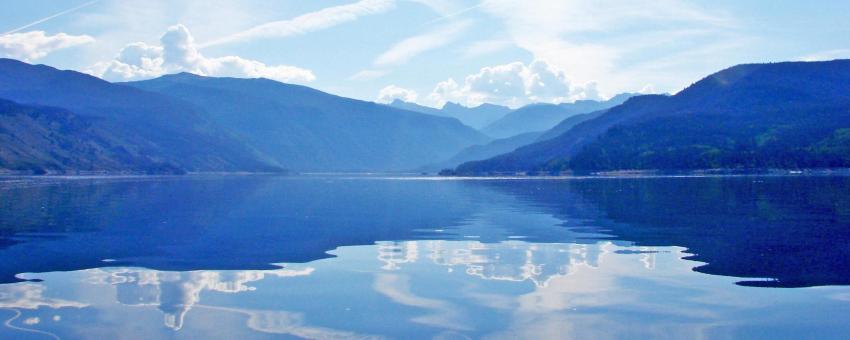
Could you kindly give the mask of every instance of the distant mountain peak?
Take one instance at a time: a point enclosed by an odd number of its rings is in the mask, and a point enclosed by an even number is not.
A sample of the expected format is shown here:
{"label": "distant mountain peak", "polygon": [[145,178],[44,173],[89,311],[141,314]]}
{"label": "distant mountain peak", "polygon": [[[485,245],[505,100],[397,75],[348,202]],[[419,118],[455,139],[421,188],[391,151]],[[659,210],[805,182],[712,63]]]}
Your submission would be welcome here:
{"label": "distant mountain peak", "polygon": [[505,106],[489,103],[483,103],[480,105],[472,108],[505,108]]}
{"label": "distant mountain peak", "polygon": [[574,102],[557,104],[547,103],[532,103],[512,111],[499,120],[483,128],[483,132],[495,138],[504,138],[530,132],[539,132],[546,131],[556,126],[561,122],[572,116],[598,111],[619,105],[635,94],[620,94],[606,101],[588,100],[578,100]]}
{"label": "distant mountain peak", "polygon": [[200,75],[193,73],[185,71],[182,72],[164,75],[163,77],[176,78],[205,78],[205,76]]}
{"label": "distant mountain peak", "polygon": [[127,84],[144,90],[172,96],[198,107],[214,122],[231,130],[246,143],[279,164],[298,171],[354,171],[407,170],[449,157],[467,146],[487,142],[489,138],[456,120],[419,113],[415,108],[399,107],[395,105],[412,106],[416,104],[397,101],[384,105],[341,97],[303,86],[262,79],[203,77],[185,74],[180,74]]}
{"label": "distant mountain peak", "polygon": [[443,106],[441,109],[442,110],[464,109],[468,109],[468,107],[461,105],[461,104],[449,101],[447,101]]}
{"label": "distant mountain peak", "polygon": [[173,82],[199,82],[204,81],[208,79],[217,79],[219,78],[209,77],[189,72],[184,71],[176,73],[166,74],[154,79],[160,79],[167,80]]}
{"label": "distant mountain peak", "polygon": [[792,62],[737,65],[707,76],[674,95],[659,94],[635,96],[590,120],[585,121],[556,136],[486,160],[461,164],[457,173],[479,173],[539,170],[560,171],[568,169],[587,171],[630,169],[719,169],[846,167],[849,163],[850,139],[841,138],[850,121],[850,59],[824,62]]}

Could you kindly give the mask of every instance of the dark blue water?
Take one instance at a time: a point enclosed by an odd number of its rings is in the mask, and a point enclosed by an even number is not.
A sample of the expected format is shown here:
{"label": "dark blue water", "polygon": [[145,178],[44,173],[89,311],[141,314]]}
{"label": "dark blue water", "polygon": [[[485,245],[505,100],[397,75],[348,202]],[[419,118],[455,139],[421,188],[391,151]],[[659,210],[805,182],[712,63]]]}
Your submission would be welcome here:
{"label": "dark blue water", "polygon": [[451,180],[430,178],[338,177],[191,176],[170,178],[10,179],[0,180],[0,323],[0,338],[281,338],[632,338],[640,336],[667,338],[788,338],[847,338],[850,333],[850,229],[850,177],[723,177]]}

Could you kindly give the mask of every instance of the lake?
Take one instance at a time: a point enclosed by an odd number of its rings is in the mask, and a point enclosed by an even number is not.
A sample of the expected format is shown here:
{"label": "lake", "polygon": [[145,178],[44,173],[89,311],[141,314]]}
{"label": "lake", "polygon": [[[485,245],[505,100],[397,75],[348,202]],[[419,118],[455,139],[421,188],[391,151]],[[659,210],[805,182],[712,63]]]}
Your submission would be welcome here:
{"label": "lake", "polygon": [[0,322],[0,338],[30,339],[271,338],[582,338],[848,338],[850,329],[850,176],[744,176],[722,177],[459,179],[367,176],[200,176],[168,177],[47,179],[9,178],[0,181]]}

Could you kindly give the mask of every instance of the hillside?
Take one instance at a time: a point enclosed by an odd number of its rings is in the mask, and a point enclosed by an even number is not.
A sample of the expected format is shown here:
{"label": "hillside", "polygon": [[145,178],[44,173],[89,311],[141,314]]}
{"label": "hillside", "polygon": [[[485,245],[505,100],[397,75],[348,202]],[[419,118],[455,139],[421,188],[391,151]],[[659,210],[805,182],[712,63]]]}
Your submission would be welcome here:
{"label": "hillside", "polygon": [[504,138],[494,140],[487,144],[470,146],[452,157],[444,161],[424,168],[426,170],[436,170],[451,169],[456,167],[461,164],[472,161],[483,160],[513,151],[519,148],[533,143],[545,141],[556,137],[572,128],[574,126],[584,121],[595,118],[604,113],[605,110],[590,113],[571,116],[547,131],[539,132],[530,132]]}
{"label": "hillside", "polygon": [[[226,131],[209,121],[199,109],[181,101],[164,96],[121,85],[116,85],[88,75],[72,71],[62,71],[43,65],[33,65],[10,59],[0,59],[0,97],[22,104],[62,108],[92,124],[96,131],[106,133],[117,138],[106,138],[107,143],[116,149],[124,149],[131,155],[138,155],[143,158],[131,157],[123,160],[132,162],[143,160],[141,164],[121,164],[120,169],[149,169],[150,162],[170,164],[186,171],[275,171],[280,169],[276,164],[263,159],[256,151],[246,146]],[[88,163],[87,155],[74,152],[67,154],[64,164],[90,164],[94,167],[88,170],[109,170],[115,167],[98,168],[101,162]],[[35,142],[42,137],[34,135],[29,139],[22,135],[27,130],[16,130],[18,138]],[[52,133],[75,133],[80,131],[68,131],[60,129]],[[80,124],[81,120],[74,118],[69,124]],[[81,136],[57,136],[57,138],[77,138]],[[33,134],[45,132],[38,129],[32,129]],[[61,120],[65,118],[49,116],[42,116]]]}
{"label": "hillside", "polygon": [[522,146],[534,143],[541,136],[541,132],[530,132],[514,136],[495,140],[486,144],[469,146],[448,159],[441,162],[425,166],[420,170],[434,171],[457,167],[459,165],[471,161],[486,159],[502,154],[510,152]]}
{"label": "hillside", "polygon": [[619,105],[634,95],[630,94],[620,94],[606,101],[580,100],[573,103],[551,104],[533,104],[522,107],[509,113],[502,118],[485,127],[480,131],[495,138],[504,138],[528,132],[536,132],[549,130],[564,120],[575,115],[588,113],[606,109]]}
{"label": "hillside", "polygon": [[482,161],[463,164],[456,171],[466,174],[538,170],[559,171],[570,169],[584,171],[622,169],[657,169],[841,167],[850,166],[847,129],[850,122],[850,60],[838,60],[826,62],[797,62],[739,65],[706,77],[674,96],[642,96],[633,98],[596,118],[577,125],[554,139],[529,145],[506,154]]}
{"label": "hillside", "polygon": [[448,102],[441,108],[437,109],[399,100],[396,100],[389,104],[393,107],[432,115],[456,118],[466,125],[479,130],[503,117],[512,110],[507,107],[486,103],[475,107],[467,107],[456,103]]}
{"label": "hillside", "polygon": [[453,118],[439,117],[368,102],[340,97],[302,86],[286,84],[265,79],[212,78],[183,73],[145,81],[126,83],[130,86],[170,96],[190,103],[202,109],[212,121],[228,128],[241,139],[286,168],[303,171],[387,171],[412,169],[447,158],[468,146],[488,142],[487,137]]}
{"label": "hillside", "polygon": [[85,119],[65,110],[55,108],[26,106],[0,99],[0,169],[33,174],[56,173],[72,173],[91,171],[147,173],[182,173],[181,169],[173,164],[156,160],[133,149],[124,146],[137,144],[128,136],[123,136],[103,127],[98,124],[98,119]]}

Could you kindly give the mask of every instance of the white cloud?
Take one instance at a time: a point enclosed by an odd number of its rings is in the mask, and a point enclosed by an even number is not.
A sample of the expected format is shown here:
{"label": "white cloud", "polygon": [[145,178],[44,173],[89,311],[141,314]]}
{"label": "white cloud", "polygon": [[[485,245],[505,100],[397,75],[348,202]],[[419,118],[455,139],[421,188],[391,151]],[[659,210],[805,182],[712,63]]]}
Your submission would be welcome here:
{"label": "white cloud", "polygon": [[27,28],[49,21],[53,19],[79,10],[99,2],[99,0],[94,0],[88,2],[66,10],[61,11],[52,15],[45,17],[16,28],[6,32],[3,34],[9,34],[13,33],[18,32]]}
{"label": "white cloud", "polygon": [[425,4],[441,15],[441,16],[426,23],[426,25],[432,24],[443,21],[452,19],[464,15],[481,7],[488,2],[487,0],[481,1],[474,5],[462,8],[458,6],[463,3],[456,1],[452,1],[452,6],[446,6],[443,1],[435,1],[429,0],[421,1],[413,0]]}
{"label": "white cloud", "polygon": [[652,84],[647,84],[639,90],[638,93],[643,94],[654,94],[658,93],[656,90],[654,85]]}
{"label": "white cloud", "polygon": [[418,95],[415,91],[399,87],[395,85],[390,85],[385,87],[380,90],[378,95],[377,102],[382,103],[390,103],[397,99],[406,102],[412,103],[416,101],[418,97]]}
{"label": "white cloud", "polygon": [[23,60],[33,60],[41,58],[57,50],[95,42],[94,38],[87,35],[71,35],[63,33],[59,33],[54,35],[48,35],[43,31],[30,31],[28,32],[0,35],[0,55]]}
{"label": "white cloud", "polygon": [[327,8],[299,16],[289,20],[276,21],[260,25],[241,32],[223,37],[201,45],[203,47],[231,43],[259,38],[295,36],[331,27],[355,20],[362,16],[383,13],[395,7],[395,0],[362,0],[355,3]]}
{"label": "white cloud", "polygon": [[428,97],[428,98],[432,107],[442,107],[447,102],[454,102],[467,104],[470,102],[476,101],[481,102],[481,98],[474,98],[476,99],[468,98],[472,95],[468,89],[462,89],[460,85],[452,78],[450,78],[437,84],[432,92]]}
{"label": "white cloud", "polygon": [[64,308],[83,308],[89,305],[79,302],[45,297],[44,294],[47,288],[44,284],[24,283],[22,284],[0,286],[0,308],[9,309],[38,309],[44,307],[55,309]]}
{"label": "white cloud", "polygon": [[457,38],[459,34],[468,28],[473,23],[469,20],[465,20],[444,25],[435,30],[419,35],[407,38],[396,44],[379,56],[374,62],[375,65],[384,66],[403,64],[412,58],[424,52],[444,46]]}
{"label": "white cloud", "polygon": [[234,56],[228,56],[212,58],[203,56],[197,49],[194,40],[188,29],[182,25],[177,25],[169,28],[160,40],[160,45],[149,45],[141,42],[129,44],[122,49],[117,57],[112,61],[95,65],[90,71],[94,74],[110,80],[129,80],[150,78],[165,74],[184,71],[207,76],[249,77],[251,78],[262,77],[285,82],[309,82],[315,80],[315,75],[309,70],[292,66],[278,65],[267,65],[261,62]]}
{"label": "white cloud", "polygon": [[838,59],[845,59],[850,58],[850,49],[835,49],[833,50],[821,51],[798,58],[798,60],[803,61],[826,61]]}
{"label": "white cloud", "polygon": [[563,71],[543,61],[537,60],[528,65],[518,62],[482,68],[479,72],[467,76],[462,85],[451,79],[438,83],[428,97],[431,105],[439,107],[448,101],[457,102],[470,106],[475,106],[485,103],[491,103],[516,107],[532,103],[540,102],[555,103],[568,102],[580,99],[599,99],[599,94],[595,83],[591,82],[581,85],[571,83]]}
{"label": "white cloud", "polygon": [[[546,60],[569,73],[573,81],[584,82],[602,81],[602,92],[611,93],[633,90],[643,85],[636,81],[668,84],[668,75],[675,74],[683,82],[690,82],[690,73],[708,72],[711,66],[700,62],[707,59],[723,59],[725,51],[713,51],[685,61],[686,65],[679,61],[663,72],[643,67],[657,64],[658,59],[695,50],[701,46],[724,46],[720,42],[740,40],[734,29],[735,22],[727,14],[699,6],[690,2],[675,0],[646,1],[642,0],[603,0],[590,2],[575,0],[530,0],[521,2],[508,0],[490,0],[483,3],[482,11],[501,21],[509,38],[520,48],[529,51],[536,60]],[[689,71],[687,75],[682,76],[682,71]]]}

